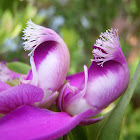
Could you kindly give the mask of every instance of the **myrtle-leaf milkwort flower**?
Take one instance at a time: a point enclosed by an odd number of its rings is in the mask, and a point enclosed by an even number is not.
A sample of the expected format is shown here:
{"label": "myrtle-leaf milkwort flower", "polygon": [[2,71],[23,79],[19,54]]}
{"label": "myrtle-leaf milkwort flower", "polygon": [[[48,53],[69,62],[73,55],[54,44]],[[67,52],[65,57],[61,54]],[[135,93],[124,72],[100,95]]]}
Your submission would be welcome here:
{"label": "myrtle-leaf milkwort flower", "polygon": [[62,85],[66,77],[69,67],[70,61],[70,57],[68,48],[65,43],[59,35],[54,31],[48,28],[47,28],[34,24],[30,19],[27,23],[27,27],[23,30],[24,35],[23,39],[25,40],[24,45],[24,49],[27,50],[31,50],[30,54],[29,52],[31,67],[32,68],[29,72],[26,79],[22,79],[22,83],[29,83],[39,87],[43,89],[45,93],[45,95],[44,99],[47,99],[55,97],[59,93],[57,92]]}
{"label": "myrtle-leaf milkwort flower", "polygon": [[[0,81],[0,113],[7,114],[0,119],[0,138],[5,140],[14,139],[18,139],[22,140],[29,139],[45,139],[50,140],[59,138],[67,133],[77,125],[84,119],[90,117],[93,111],[91,110],[86,111],[78,115],[73,116],[73,117],[66,112],[56,112],[46,109],[49,105],[55,101],[57,92],[63,83],[66,77],[68,70],[70,61],[69,52],[67,46],[57,33],[50,29],[37,25],[28,20],[27,27],[24,31],[24,38],[26,41],[24,45],[25,50],[31,50],[30,56],[31,68],[32,68],[29,72],[26,78],[22,77],[20,85],[12,87]],[[44,110],[42,107],[45,106]]]}
{"label": "myrtle-leaf milkwort flower", "polygon": [[[129,71],[127,63],[125,58],[122,52],[119,40],[118,34],[118,30],[111,29],[104,32],[106,33],[101,33],[100,38],[96,40],[96,44],[94,44],[93,49],[93,57],[92,62],[90,67],[88,69],[85,65],[84,68],[84,72],[82,72],[72,75],[68,76],[67,79],[68,83],[67,83],[61,88],[61,92],[59,96],[58,103],[59,109],[65,111],[74,116],[74,115],[79,114],[89,109],[93,109],[93,116],[97,114],[107,107],[110,103],[117,99],[126,89],[128,85],[129,81]],[[87,123],[88,121],[84,122]]]}
{"label": "myrtle-leaf milkwort flower", "polygon": [[[117,31],[112,29],[108,32],[102,34],[100,38],[93,47],[93,58],[92,63],[89,69],[84,65],[84,72],[83,72],[67,77],[68,83],[67,82],[60,88],[66,76],[69,66],[69,52],[67,47],[63,40],[53,30],[37,25],[30,21],[29,21],[24,32],[25,34],[24,39],[26,40],[24,50],[31,50],[30,59],[32,69],[29,72],[26,78],[21,80],[22,84],[17,86],[11,87],[0,81],[0,113],[5,113],[6,115],[0,119],[0,135],[1,139],[48,139],[46,140],[56,139],[66,134],[73,128],[80,123],[83,125],[93,123],[98,121],[103,117],[88,119],[88,118],[97,114],[123,93],[127,86],[129,79],[129,73],[127,64],[120,48]],[[44,97],[48,97],[46,101],[50,102],[50,100],[55,96],[51,96],[59,90],[60,94],[57,103],[62,112],[56,112],[34,106],[36,102],[43,104]]]}

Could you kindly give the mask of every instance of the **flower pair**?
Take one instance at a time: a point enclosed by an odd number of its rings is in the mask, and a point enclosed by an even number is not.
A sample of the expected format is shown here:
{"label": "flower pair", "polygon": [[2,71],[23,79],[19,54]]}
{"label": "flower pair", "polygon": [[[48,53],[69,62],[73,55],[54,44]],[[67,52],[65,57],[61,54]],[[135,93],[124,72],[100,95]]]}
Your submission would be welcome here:
{"label": "flower pair", "polygon": [[[112,29],[102,33],[93,48],[93,57],[91,65],[88,69],[85,65],[84,67],[84,71],[70,76],[66,77],[69,67],[70,61],[70,57],[68,49],[65,43],[57,33],[50,29],[37,25],[28,20],[27,27],[24,31],[24,41],[25,39],[24,48],[26,50],[31,50],[29,55],[30,57],[31,68],[26,78],[21,78],[21,83],[23,84],[14,87],[10,87],[4,83],[1,82],[0,103],[0,113],[9,113],[0,119],[0,134],[1,138],[6,138],[31,139],[40,138],[55,139],[65,134],[80,123],[82,125],[92,124],[100,120],[103,117],[95,118],[90,118],[99,113],[120,96],[126,90],[129,80],[129,72],[128,67],[120,46],[118,35],[118,31]],[[39,108],[42,107],[49,108],[55,103],[61,112],[55,112],[45,109]],[[4,135],[8,132],[9,136]]]}

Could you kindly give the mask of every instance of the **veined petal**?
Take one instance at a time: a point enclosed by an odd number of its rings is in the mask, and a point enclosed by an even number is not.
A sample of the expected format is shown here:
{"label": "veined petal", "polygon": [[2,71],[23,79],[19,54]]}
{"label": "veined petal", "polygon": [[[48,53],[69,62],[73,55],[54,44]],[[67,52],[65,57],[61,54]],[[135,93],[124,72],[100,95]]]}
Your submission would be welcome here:
{"label": "veined petal", "polygon": [[0,82],[0,92],[2,92],[2,91],[7,89],[11,87],[7,84],[1,81]]}
{"label": "veined petal", "polygon": [[19,85],[17,86],[11,87],[1,92],[0,93],[0,113],[3,113],[4,114],[9,112],[15,109],[20,106],[28,104],[26,105],[32,105],[36,102],[38,102],[42,100],[44,95],[43,90],[35,86],[27,84],[21,84],[23,85]]}
{"label": "veined petal", "polygon": [[32,74],[33,76],[31,83],[32,84],[36,85],[41,88],[47,90],[52,90],[52,92],[54,92],[58,90],[61,86],[67,74],[69,67],[70,61],[70,57],[68,49],[66,45],[59,35],[54,31],[50,29],[37,25],[30,21],[28,21],[27,26],[27,27],[24,31],[24,38],[22,39],[26,40],[24,48],[26,50],[31,50],[31,53],[29,54],[31,57]]}
{"label": "veined petal", "polygon": [[14,139],[18,139],[22,140],[29,139],[45,139],[49,140],[56,139],[66,134],[67,133],[77,125],[84,119],[89,117],[91,114],[92,110],[89,110],[73,117],[72,117],[68,114],[64,112],[53,112],[49,110],[45,109],[38,108],[30,106],[23,106],[11,112],[2,118],[0,120],[0,138],[5,140]]}
{"label": "veined petal", "polygon": [[0,63],[0,81],[4,82],[13,80],[14,79],[18,78],[22,75],[23,77],[23,75],[12,71],[7,67],[5,63],[1,62]]}

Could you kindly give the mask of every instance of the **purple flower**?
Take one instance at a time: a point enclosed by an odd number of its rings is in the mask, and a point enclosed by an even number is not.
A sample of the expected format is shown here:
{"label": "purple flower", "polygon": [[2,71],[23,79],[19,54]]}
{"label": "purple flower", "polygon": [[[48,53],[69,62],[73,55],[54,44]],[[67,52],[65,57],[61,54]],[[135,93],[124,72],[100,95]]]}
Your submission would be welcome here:
{"label": "purple flower", "polygon": [[31,68],[32,68],[25,79],[22,79],[22,83],[28,83],[32,84],[41,88],[45,91],[45,99],[49,97],[49,96],[53,96],[53,97],[57,95],[56,90],[57,92],[62,85],[66,77],[69,67],[70,62],[70,58],[69,51],[65,43],[61,38],[56,32],[52,30],[35,24],[30,20],[27,22],[27,26],[25,30],[23,31],[24,35],[23,39],[25,40],[24,45],[24,49],[27,50],[32,50],[29,54],[30,58]]}
{"label": "purple flower", "polygon": [[55,101],[58,95],[58,91],[62,85],[66,77],[69,68],[70,58],[68,49],[66,45],[59,35],[52,30],[36,25],[29,20],[27,27],[24,31],[24,38],[26,41],[24,45],[25,50],[31,50],[30,56],[30,60],[32,69],[28,73],[27,77],[21,80],[21,85],[16,86],[12,87],[0,81],[0,113],[7,114],[0,119],[0,138],[5,140],[14,139],[45,139],[50,140],[58,138],[64,135],[77,125],[84,119],[90,117],[93,111],[91,110],[86,111],[78,115],[72,116],[65,112],[56,112],[45,109],[50,107]]}
{"label": "purple flower", "polygon": [[[67,79],[68,83],[67,83],[61,88],[58,103],[60,110],[67,112],[73,116],[81,113],[89,109],[93,109],[93,116],[97,114],[107,107],[110,103],[117,99],[121,94],[123,94],[126,89],[128,85],[129,79],[129,71],[127,63],[121,49],[117,30],[110,29],[105,32],[106,33],[101,33],[100,37],[96,42],[93,47],[93,57],[91,65],[88,69],[85,65],[84,68],[84,72],[81,72],[67,77]],[[86,119],[85,123],[88,122]]]}
{"label": "purple flower", "polygon": [[[31,50],[29,55],[30,57],[31,68],[26,78],[21,79],[21,85],[12,87],[0,81],[0,113],[7,114],[0,119],[0,139],[14,139],[48,139],[46,140],[56,139],[66,134],[78,124],[83,125],[94,123],[102,119],[102,116],[97,118],[90,118],[100,112],[123,93],[127,87],[129,80],[129,72],[127,64],[119,43],[118,32],[112,29],[101,34],[100,39],[98,39],[93,47],[93,56],[92,63],[89,69],[84,65],[84,72],[82,72],[66,77],[69,68],[70,58],[68,49],[65,43],[57,33],[50,29],[37,25],[28,20],[27,27],[24,31],[24,41],[25,39],[24,48],[26,50]],[[46,109],[56,102],[61,112],[56,112]],[[65,78],[68,80],[64,83]]]}
{"label": "purple flower", "polygon": [[73,117],[68,114],[69,113],[63,112],[55,112],[45,109],[37,107],[35,107],[36,103],[41,101],[43,99],[44,93],[42,89],[30,84],[24,84],[12,87],[2,82],[0,82],[0,113],[9,113],[4,116],[4,117],[0,118],[0,138],[5,140],[14,139],[18,139],[22,140],[29,139],[45,139],[50,140],[58,138],[69,132],[69,131],[77,125],[84,119],[88,117],[92,114],[92,110],[89,110]]}

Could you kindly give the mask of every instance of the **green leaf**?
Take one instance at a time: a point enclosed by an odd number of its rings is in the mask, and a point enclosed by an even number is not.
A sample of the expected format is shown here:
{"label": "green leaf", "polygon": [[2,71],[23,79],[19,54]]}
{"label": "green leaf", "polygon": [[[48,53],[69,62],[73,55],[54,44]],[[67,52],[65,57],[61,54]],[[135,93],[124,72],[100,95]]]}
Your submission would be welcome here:
{"label": "green leaf", "polygon": [[7,62],[7,67],[11,70],[18,73],[23,74],[27,74],[28,72],[31,68],[30,66],[24,63],[20,62],[9,62],[8,64]]}
{"label": "green leaf", "polygon": [[[89,132],[89,136],[92,135],[92,131],[93,132],[95,140],[118,140],[120,136],[120,133],[122,121],[125,113],[126,108],[130,101],[135,89],[137,83],[140,77],[140,61],[135,72],[135,73],[126,91],[123,95],[122,97],[116,106],[106,118],[102,121],[93,126],[91,126],[88,128]],[[90,139],[93,139],[93,137],[91,138],[90,136]],[[95,129],[95,133],[94,131]]]}
{"label": "green leaf", "polygon": [[87,134],[88,134],[87,130],[85,126],[77,126],[76,128],[71,131],[68,135],[69,140],[87,140]]}
{"label": "green leaf", "polygon": [[3,15],[2,17],[1,28],[6,32],[10,32],[12,30],[13,26],[13,20],[12,13],[8,10],[6,10]]}

